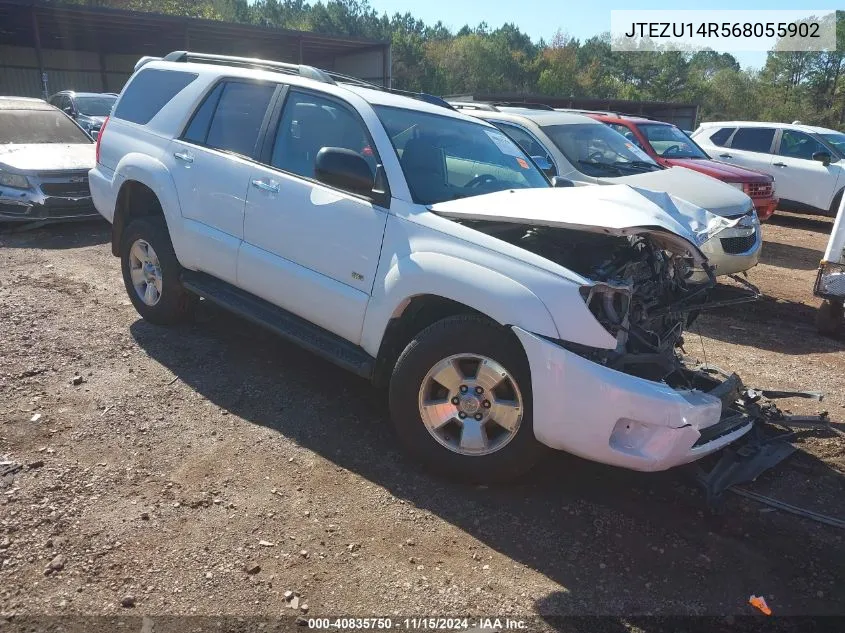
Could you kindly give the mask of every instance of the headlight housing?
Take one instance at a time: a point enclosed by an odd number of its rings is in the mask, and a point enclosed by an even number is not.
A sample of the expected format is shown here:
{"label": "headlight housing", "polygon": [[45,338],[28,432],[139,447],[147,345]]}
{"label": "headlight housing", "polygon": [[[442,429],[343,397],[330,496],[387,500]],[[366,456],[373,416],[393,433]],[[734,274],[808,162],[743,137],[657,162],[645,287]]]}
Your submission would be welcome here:
{"label": "headlight housing", "polygon": [[30,184],[25,176],[18,174],[0,171],[0,185],[12,188],[21,189],[30,189]]}
{"label": "headlight housing", "polygon": [[739,190],[745,192],[746,190],[745,183],[739,182],[727,182],[724,184],[726,184]]}

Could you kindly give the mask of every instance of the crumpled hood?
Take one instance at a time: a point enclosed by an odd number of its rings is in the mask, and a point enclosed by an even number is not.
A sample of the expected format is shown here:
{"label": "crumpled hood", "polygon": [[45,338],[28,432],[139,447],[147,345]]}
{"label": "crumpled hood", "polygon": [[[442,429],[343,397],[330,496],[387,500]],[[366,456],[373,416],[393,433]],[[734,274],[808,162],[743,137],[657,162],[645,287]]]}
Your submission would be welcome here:
{"label": "crumpled hood", "polygon": [[700,260],[706,259],[699,249],[702,244],[722,230],[735,226],[740,220],[715,215],[702,208],[666,193],[624,185],[563,188],[515,189],[439,203],[429,207],[432,212],[454,219],[511,222],[529,225],[556,227],[620,236],[633,235],[658,231],[677,235],[694,247],[690,252]]}
{"label": "crumpled hood", "polygon": [[625,184],[635,187],[663,191],[707,210],[714,214],[729,217],[735,217],[747,213],[752,207],[751,199],[742,191],[725,183],[687,168],[673,167],[666,169],[620,177],[599,179],[602,184]]}
{"label": "crumpled hood", "polygon": [[713,160],[707,159],[670,158],[665,159],[670,165],[691,169],[712,177],[729,182],[769,183],[773,181],[772,176],[763,173],[734,165]]}
{"label": "crumpled hood", "polygon": [[0,168],[20,172],[54,171],[63,170],[91,170],[95,165],[95,145],[91,143],[63,144],[46,144],[8,144],[0,145]]}

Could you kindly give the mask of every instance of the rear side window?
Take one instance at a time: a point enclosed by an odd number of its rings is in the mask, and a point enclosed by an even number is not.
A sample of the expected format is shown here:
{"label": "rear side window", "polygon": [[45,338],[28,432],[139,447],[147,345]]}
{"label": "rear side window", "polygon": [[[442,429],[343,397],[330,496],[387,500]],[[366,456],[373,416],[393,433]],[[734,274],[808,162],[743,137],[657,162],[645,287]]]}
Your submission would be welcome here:
{"label": "rear side window", "polygon": [[225,84],[209,127],[204,144],[210,147],[251,157],[255,154],[255,147],[267,109],[276,88],[275,84],[266,84],[230,82]]}
{"label": "rear side window", "polygon": [[751,127],[747,128],[739,128],[731,142],[731,148],[748,151],[763,153],[769,153],[770,151],[775,132],[773,128]]}
{"label": "rear side window", "polygon": [[200,144],[205,144],[206,139],[213,115],[216,109],[226,83],[219,83],[205,99],[200,107],[195,113],[183,137],[185,140]]}
{"label": "rear side window", "polygon": [[720,128],[720,129],[712,134],[709,138],[712,143],[718,146],[724,147],[731,135],[737,128],[731,127]]}
{"label": "rear side window", "polygon": [[192,73],[154,69],[146,69],[139,72],[127,87],[114,112],[113,117],[143,125],[147,123],[169,102],[187,86],[197,78],[196,74]]}

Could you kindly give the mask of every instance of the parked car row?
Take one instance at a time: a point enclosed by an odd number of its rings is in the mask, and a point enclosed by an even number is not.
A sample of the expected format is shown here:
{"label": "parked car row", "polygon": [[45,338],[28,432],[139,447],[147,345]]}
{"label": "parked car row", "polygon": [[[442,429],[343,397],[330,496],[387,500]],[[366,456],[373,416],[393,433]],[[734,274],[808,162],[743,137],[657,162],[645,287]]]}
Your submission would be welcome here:
{"label": "parked car row", "polygon": [[[734,225],[722,229],[719,234],[703,244],[702,249],[719,274],[730,274],[745,271],[758,263],[762,242],[762,234],[752,200],[743,191],[688,169],[668,169],[662,166],[637,145],[624,137],[611,127],[580,113],[515,107],[486,105],[482,106],[454,103],[455,107],[493,124],[513,140],[551,175],[558,175],[571,180],[578,185],[626,184],[667,193],[732,221]],[[754,178],[763,179],[762,175],[752,174]]]}

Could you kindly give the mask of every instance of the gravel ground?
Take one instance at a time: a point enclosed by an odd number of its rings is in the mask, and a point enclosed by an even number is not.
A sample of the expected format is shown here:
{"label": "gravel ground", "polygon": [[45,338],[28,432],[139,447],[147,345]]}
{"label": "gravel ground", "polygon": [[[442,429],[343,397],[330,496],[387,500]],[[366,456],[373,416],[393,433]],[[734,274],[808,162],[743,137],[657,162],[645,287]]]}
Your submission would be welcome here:
{"label": "gravel ground", "polygon": [[[843,532],[730,495],[720,513],[708,512],[702,494],[682,471],[653,474],[630,473],[558,454],[519,484],[501,487],[466,487],[428,475],[398,451],[380,398],[362,381],[203,302],[196,323],[171,330],[141,322],[123,291],[118,260],[110,256],[107,225],[91,222],[0,235],[0,485],[0,611],[4,615],[251,615],[365,616],[480,615],[535,619],[537,629],[563,629],[552,616],[602,614],[627,622],[623,615],[749,615],[748,595],[763,595],[776,614],[845,615]],[[782,215],[766,226],[763,261],[749,276],[767,295],[761,302],[704,315],[686,341],[688,353],[737,372],[751,385],[826,391],[826,401],[788,400],[782,407],[807,414],[827,408],[836,422],[845,420],[845,342],[818,337],[813,327],[812,280],[831,225],[828,220]],[[843,439],[818,433],[798,440],[799,452],[747,487],[845,520]]]}

